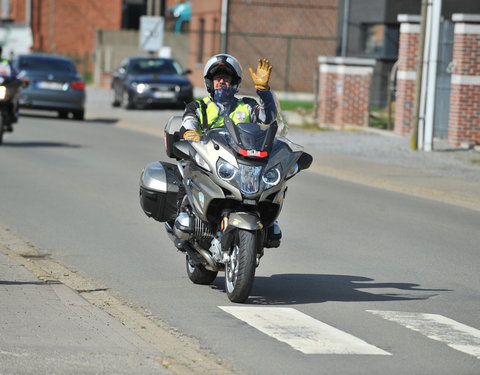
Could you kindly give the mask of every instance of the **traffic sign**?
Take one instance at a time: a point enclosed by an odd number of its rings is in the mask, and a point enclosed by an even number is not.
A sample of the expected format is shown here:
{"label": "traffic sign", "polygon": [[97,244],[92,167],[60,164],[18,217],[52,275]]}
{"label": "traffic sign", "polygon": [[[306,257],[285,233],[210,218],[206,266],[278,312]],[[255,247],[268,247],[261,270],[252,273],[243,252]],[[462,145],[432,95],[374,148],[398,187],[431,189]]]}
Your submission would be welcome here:
{"label": "traffic sign", "polygon": [[140,16],[140,36],[139,41],[141,49],[149,51],[158,51],[162,49],[163,43],[164,19],[163,17],[155,16]]}

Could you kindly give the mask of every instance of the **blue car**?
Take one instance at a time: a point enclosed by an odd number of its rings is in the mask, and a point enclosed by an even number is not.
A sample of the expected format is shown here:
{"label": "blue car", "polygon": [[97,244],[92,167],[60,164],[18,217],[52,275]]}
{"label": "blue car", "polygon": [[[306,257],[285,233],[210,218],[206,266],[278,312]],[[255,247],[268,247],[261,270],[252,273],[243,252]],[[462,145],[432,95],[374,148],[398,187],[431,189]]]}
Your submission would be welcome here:
{"label": "blue car", "polygon": [[190,81],[185,75],[191,73],[191,70],[184,71],[176,60],[168,58],[135,57],[131,57],[124,60],[114,74],[112,80],[112,105],[115,107],[121,105],[127,109],[157,105],[164,105],[184,108],[185,104],[193,100],[193,87]]}
{"label": "blue car", "polygon": [[29,83],[27,88],[22,89],[19,99],[19,108],[38,109],[43,110],[58,111],[59,117],[67,119],[70,112],[75,120],[84,120],[86,94],[85,91],[85,85],[75,65],[71,59],[56,56],[39,54],[19,55],[14,65],[21,78]]}

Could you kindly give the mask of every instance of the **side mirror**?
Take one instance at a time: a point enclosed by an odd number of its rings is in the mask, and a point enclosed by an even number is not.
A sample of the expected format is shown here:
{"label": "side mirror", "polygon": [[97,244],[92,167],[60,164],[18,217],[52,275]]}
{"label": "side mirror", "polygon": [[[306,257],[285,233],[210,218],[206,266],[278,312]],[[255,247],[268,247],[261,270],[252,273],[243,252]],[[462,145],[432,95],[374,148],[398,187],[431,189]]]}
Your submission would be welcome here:
{"label": "side mirror", "polygon": [[303,170],[307,169],[311,166],[313,159],[313,157],[309,154],[305,152],[304,151],[298,160],[297,163],[299,167],[299,170]]}
{"label": "side mirror", "polygon": [[188,69],[184,71],[183,74],[183,75],[187,75],[192,73],[192,70],[190,69]]}

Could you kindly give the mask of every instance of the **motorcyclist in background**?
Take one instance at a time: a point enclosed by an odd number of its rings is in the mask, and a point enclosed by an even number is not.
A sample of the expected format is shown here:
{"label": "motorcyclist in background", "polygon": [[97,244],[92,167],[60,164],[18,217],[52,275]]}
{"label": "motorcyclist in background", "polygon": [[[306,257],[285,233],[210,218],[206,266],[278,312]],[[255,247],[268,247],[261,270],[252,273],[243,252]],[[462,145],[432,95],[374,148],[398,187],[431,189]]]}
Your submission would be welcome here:
{"label": "motorcyclist in background", "polygon": [[[246,97],[240,98],[234,97],[240,87],[242,80],[242,67],[235,57],[227,54],[217,54],[209,59],[204,68],[204,82],[209,95],[201,100],[195,100],[187,104],[180,129],[180,136],[189,141],[200,141],[203,129],[221,127],[224,123],[224,117],[228,115],[236,124],[244,122],[258,123],[269,125],[275,121],[277,116],[277,110],[274,98],[269,86],[269,80],[272,67],[267,59],[259,59],[257,70],[249,69],[257,94],[260,100],[258,103],[254,98]],[[281,232],[277,222],[267,230],[267,237],[265,241],[267,247],[278,247],[280,243]],[[180,211],[183,198],[185,194],[185,189],[180,183],[177,199],[177,205]]]}
{"label": "motorcyclist in background", "polygon": [[[13,91],[12,99],[7,99],[9,100],[5,104],[7,107],[7,115],[8,117],[5,122],[5,131],[12,131],[13,129],[12,125],[18,121],[18,95],[23,81],[17,78],[17,74],[10,62],[2,57],[2,47],[0,44],[0,84],[6,85],[9,89]],[[1,100],[7,100],[6,98]],[[0,100],[0,105],[2,102]]]}

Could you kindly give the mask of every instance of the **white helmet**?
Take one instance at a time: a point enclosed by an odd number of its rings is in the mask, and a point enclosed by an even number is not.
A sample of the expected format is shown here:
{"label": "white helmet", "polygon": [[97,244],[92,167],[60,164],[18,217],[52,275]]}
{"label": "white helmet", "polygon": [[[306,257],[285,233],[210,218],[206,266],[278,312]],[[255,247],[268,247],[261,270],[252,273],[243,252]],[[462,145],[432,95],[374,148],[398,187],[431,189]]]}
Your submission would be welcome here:
{"label": "white helmet", "polygon": [[227,54],[217,54],[209,59],[206,64],[204,68],[204,80],[206,88],[209,93],[213,95],[214,91],[213,80],[214,75],[223,71],[230,75],[232,79],[230,86],[234,88],[237,92],[240,87],[242,79],[242,69],[240,64],[235,57]]}

